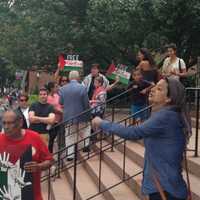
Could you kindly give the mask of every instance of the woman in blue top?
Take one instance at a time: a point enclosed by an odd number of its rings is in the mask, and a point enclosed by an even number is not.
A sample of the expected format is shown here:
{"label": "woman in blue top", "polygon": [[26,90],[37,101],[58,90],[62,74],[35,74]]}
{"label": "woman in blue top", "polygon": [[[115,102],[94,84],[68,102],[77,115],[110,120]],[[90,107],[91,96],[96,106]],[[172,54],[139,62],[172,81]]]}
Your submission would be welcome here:
{"label": "woman in blue top", "polygon": [[144,139],[145,150],[144,169],[143,176],[142,191],[145,195],[149,195],[149,200],[159,200],[163,199],[158,189],[158,184],[167,200],[185,200],[187,196],[187,187],[182,175],[182,166],[183,154],[185,150],[187,137],[191,132],[191,127],[188,119],[189,119],[185,111],[185,91],[183,85],[177,80],[169,78],[160,80],[157,84],[151,91],[149,97],[149,101],[152,103],[155,110],[150,118],[142,124],[138,126],[125,127],[119,124],[107,122],[98,117],[93,120],[93,127],[102,129],[105,132],[109,134],[113,133],[123,138],[133,140]]}

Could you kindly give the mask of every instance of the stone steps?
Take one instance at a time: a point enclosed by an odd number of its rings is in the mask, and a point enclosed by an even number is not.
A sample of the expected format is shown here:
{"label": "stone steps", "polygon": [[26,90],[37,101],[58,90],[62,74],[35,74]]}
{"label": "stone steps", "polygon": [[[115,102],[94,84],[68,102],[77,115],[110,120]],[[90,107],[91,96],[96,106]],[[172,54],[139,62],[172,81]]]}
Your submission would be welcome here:
{"label": "stone steps", "polygon": [[[126,162],[125,173],[123,170],[123,154],[124,148],[123,144],[118,144],[114,149],[114,153],[107,149],[102,155],[102,163],[101,167],[102,171],[102,176],[101,181],[98,181],[99,171],[99,155],[89,159],[85,162],[77,167],[77,175],[76,200],[85,200],[98,192],[100,188],[102,191],[114,184],[121,181],[123,178],[127,178],[141,171],[143,167],[144,155],[144,149],[142,141],[135,142],[127,141],[126,144]],[[141,174],[131,179],[93,198],[95,200],[122,200],[126,199],[135,200],[143,199],[143,196],[141,194],[141,184],[142,176]],[[61,174],[61,178],[57,179],[51,183],[52,195],[53,193],[51,200],[73,200],[73,169],[70,169]],[[187,156],[188,160],[189,171],[193,200],[200,200],[200,158],[193,158],[194,152],[188,152]],[[115,117],[115,122],[126,117],[125,113],[122,112]],[[190,148],[194,148],[194,142],[195,134],[193,134],[188,147]],[[47,200],[48,192],[43,186],[44,200]],[[92,148],[96,151],[99,151],[99,144],[98,143]],[[107,144],[107,141],[103,141],[103,145]],[[119,137],[115,136],[115,140]],[[194,128],[193,132],[196,130]],[[83,155],[81,153],[80,157]]]}
{"label": "stone steps", "polygon": [[[105,191],[104,197],[105,195],[106,200],[119,200],[130,199],[139,200],[139,199],[135,193],[124,183],[123,183],[118,186],[106,192]],[[112,168],[109,166],[103,161],[101,167],[102,171],[101,176],[101,182],[100,180],[101,185],[101,189],[103,190],[115,184],[120,182],[121,180],[114,172]],[[90,173],[90,175],[97,186],[98,186],[98,181],[97,181],[99,174],[99,170],[96,170],[99,168],[99,164],[98,160],[99,159],[94,157],[86,161],[84,164],[85,169]]]}
{"label": "stone steps", "polygon": [[[42,196],[44,200],[48,200],[48,183],[46,182],[42,182],[41,184]],[[54,200],[54,197],[52,197],[52,200]]]}
{"label": "stone steps", "polygon": [[63,172],[62,174],[61,172],[60,177],[61,178],[57,178],[53,181],[51,181],[51,187],[53,191],[53,196],[54,200],[64,200],[69,199],[67,200],[72,200],[73,195],[72,188],[70,184],[66,178]]}
{"label": "stone steps", "polygon": [[[124,157],[122,153],[115,148],[114,151],[108,150],[104,151],[103,155],[103,159],[107,165],[111,167],[114,173],[121,179],[130,177],[141,172],[142,172],[143,169],[137,164],[133,162],[130,158],[126,157],[125,158],[125,166],[124,163]],[[143,195],[141,195],[141,189],[142,173],[138,175],[125,182],[126,185],[141,199],[143,199]],[[97,144],[94,148],[99,151],[99,145]],[[105,141],[104,144],[106,144]]]}
{"label": "stone steps", "polygon": [[[192,159],[188,158],[189,172],[190,182],[192,194],[193,199],[196,200],[200,200],[200,178],[199,174],[200,166],[200,162],[194,161],[195,158]],[[133,162],[138,164],[141,167],[143,167],[144,153],[144,148],[140,143],[130,142],[132,141],[127,141],[126,144],[126,154],[129,159]],[[121,152],[121,154],[123,153],[124,149],[124,148],[123,144],[120,144],[116,146],[116,149]],[[193,165],[193,168],[190,168],[191,165]],[[184,178],[186,178],[186,174],[185,176],[184,174]],[[185,174],[185,170],[184,173]]]}
{"label": "stone steps", "polygon": [[[98,190],[96,186],[93,182],[90,176],[85,169],[82,164],[77,166],[77,183],[76,187],[77,195],[77,200],[84,200],[97,193],[98,193]],[[65,175],[71,186],[71,190],[73,187],[73,182],[74,172],[73,168],[70,169],[64,172]],[[103,196],[101,195],[100,195],[93,199],[96,200],[105,200]],[[71,200],[73,198],[72,194],[71,196]],[[67,198],[66,200],[68,200]]]}

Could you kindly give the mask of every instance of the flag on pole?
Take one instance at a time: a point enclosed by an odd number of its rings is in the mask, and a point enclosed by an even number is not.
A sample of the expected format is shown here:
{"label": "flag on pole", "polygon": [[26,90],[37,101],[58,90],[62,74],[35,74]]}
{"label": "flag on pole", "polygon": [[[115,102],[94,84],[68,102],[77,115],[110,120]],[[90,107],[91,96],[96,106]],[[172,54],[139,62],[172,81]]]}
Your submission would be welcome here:
{"label": "flag on pole", "polygon": [[114,63],[112,63],[108,68],[107,73],[107,77],[112,80],[115,80],[117,75],[118,77],[119,75],[120,81],[123,85],[124,84],[128,85],[131,74],[128,72],[126,70],[127,67],[123,66],[125,65],[120,65],[116,67]]}
{"label": "flag on pole", "polygon": [[116,67],[114,63],[113,63],[108,67],[107,74],[109,75],[113,73],[116,69]]}
{"label": "flag on pole", "polygon": [[65,65],[65,61],[63,55],[61,55],[63,54],[59,55],[58,61],[58,65],[61,70],[63,70]]}
{"label": "flag on pole", "polygon": [[63,55],[60,55],[58,59],[58,66],[61,70],[66,71],[73,71],[71,70],[79,71],[83,69],[83,61],[77,60],[68,60],[64,59]]}

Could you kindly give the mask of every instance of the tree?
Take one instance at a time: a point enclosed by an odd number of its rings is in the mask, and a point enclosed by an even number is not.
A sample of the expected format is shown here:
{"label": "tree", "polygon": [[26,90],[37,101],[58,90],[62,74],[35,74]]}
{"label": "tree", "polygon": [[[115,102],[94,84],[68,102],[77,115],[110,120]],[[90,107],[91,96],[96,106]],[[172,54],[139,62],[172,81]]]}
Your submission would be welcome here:
{"label": "tree", "polygon": [[26,69],[34,65],[40,67],[46,65],[50,65],[51,70],[56,67],[56,58],[59,53],[65,51],[68,43],[72,43],[76,50],[82,57],[86,64],[86,69],[93,62],[100,62],[105,68],[110,63],[112,58],[117,58],[122,62],[129,63],[124,55],[124,49],[128,49],[132,52],[136,52],[138,48],[143,46],[152,49],[160,49],[168,42],[176,42],[180,50],[180,54],[186,57],[192,52],[198,55],[200,47],[200,40],[198,36],[200,31],[200,18],[199,14],[200,8],[200,2],[193,0],[189,1],[185,0],[103,0],[45,0],[41,1],[35,0],[19,0],[15,1],[5,0],[0,1],[0,40],[2,41],[0,49],[0,56],[4,57],[8,60],[13,69],[17,68]]}

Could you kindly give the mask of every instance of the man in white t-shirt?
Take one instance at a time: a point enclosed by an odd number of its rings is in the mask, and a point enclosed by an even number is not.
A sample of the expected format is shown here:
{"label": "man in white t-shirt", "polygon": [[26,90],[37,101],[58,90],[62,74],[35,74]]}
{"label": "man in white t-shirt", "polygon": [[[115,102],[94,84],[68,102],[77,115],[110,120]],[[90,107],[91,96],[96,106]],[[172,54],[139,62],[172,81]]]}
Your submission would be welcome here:
{"label": "man in white t-shirt", "polygon": [[165,77],[171,77],[179,80],[181,76],[182,77],[185,77],[187,73],[186,66],[186,65],[183,59],[177,57],[176,52],[177,52],[177,48],[175,44],[171,44],[169,45],[168,46],[168,56],[170,56],[165,59],[162,69],[162,75]]}

